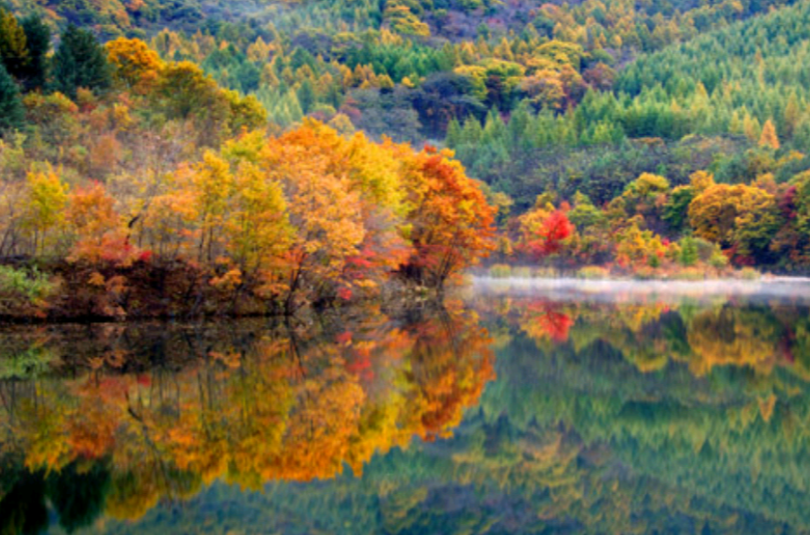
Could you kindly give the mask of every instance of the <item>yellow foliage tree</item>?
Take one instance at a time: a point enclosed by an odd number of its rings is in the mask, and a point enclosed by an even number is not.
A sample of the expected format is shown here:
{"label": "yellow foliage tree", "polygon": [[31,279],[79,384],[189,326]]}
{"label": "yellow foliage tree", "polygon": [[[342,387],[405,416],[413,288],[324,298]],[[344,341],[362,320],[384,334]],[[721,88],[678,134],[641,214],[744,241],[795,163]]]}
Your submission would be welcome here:
{"label": "yellow foliage tree", "polygon": [[776,129],[772,121],[768,119],[763,126],[761,135],[758,143],[760,147],[768,147],[774,150],[778,150],[780,147],[780,143],[776,131]]}
{"label": "yellow foliage tree", "polygon": [[129,39],[121,37],[106,44],[109,60],[113,68],[113,76],[116,81],[125,87],[139,94],[146,94],[156,83],[164,64],[159,55],[144,42],[138,39]]}

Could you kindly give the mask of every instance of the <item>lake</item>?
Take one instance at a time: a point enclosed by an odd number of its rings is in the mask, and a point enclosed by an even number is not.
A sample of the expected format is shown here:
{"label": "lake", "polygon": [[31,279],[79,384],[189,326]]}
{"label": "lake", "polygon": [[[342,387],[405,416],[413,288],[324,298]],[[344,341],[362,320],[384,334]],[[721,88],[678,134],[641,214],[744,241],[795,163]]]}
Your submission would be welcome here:
{"label": "lake", "polygon": [[266,319],[212,322],[21,326],[0,327],[0,533],[442,534],[625,533],[810,533],[810,300],[807,282],[661,284],[498,281],[480,280],[446,304],[405,311],[360,308],[280,322]]}

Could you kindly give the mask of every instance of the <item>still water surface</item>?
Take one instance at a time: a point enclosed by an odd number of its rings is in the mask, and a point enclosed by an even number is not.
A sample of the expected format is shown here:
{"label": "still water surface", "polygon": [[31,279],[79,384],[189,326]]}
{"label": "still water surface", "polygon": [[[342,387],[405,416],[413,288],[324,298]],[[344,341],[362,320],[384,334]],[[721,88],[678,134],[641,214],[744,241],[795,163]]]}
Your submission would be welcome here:
{"label": "still water surface", "polygon": [[479,282],[468,296],[442,308],[387,314],[375,308],[279,325],[261,319],[204,325],[158,324],[29,327],[0,329],[0,533],[457,534],[608,533],[810,533],[810,301],[802,297],[806,284],[706,292],[698,287],[675,293],[622,285],[619,292],[585,286],[527,287]]}

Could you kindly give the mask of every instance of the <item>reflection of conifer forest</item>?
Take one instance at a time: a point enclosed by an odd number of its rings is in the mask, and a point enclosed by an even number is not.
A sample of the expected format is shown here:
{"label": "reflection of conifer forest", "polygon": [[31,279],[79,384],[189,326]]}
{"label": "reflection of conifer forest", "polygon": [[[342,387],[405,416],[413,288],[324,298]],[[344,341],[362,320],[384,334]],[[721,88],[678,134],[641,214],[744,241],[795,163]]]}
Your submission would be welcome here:
{"label": "reflection of conifer forest", "polygon": [[[730,533],[810,530],[806,482],[810,408],[810,326],[807,306],[785,301],[707,300],[582,302],[503,296],[389,317],[378,311],[277,325],[248,319],[218,328],[180,325],[164,330],[149,324],[4,330],[0,380],[2,460],[0,480],[0,532],[29,534],[54,523],[69,531],[85,528],[112,533],[168,531],[206,532],[206,520],[264,530],[273,525],[287,533],[404,533],[689,532]],[[177,504],[182,513],[167,514]]]}

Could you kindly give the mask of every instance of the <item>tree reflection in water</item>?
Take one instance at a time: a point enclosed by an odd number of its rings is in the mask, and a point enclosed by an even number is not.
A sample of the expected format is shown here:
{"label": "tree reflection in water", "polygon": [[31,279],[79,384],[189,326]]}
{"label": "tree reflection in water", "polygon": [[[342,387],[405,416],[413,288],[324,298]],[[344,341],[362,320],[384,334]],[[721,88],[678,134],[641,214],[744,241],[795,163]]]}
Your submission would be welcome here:
{"label": "tree reflection in water", "polygon": [[58,497],[62,473],[80,474],[88,483],[88,493],[76,492],[71,500],[87,500],[87,520],[100,510],[120,519],[137,519],[164,498],[188,498],[218,478],[253,490],[270,480],[299,481],[334,478],[347,466],[358,476],[374,453],[384,454],[394,447],[406,448],[414,437],[430,440],[451,435],[465,408],[477,403],[485,383],[494,377],[489,335],[469,309],[440,309],[401,321],[390,320],[378,310],[363,311],[362,320],[345,323],[318,318],[323,323],[269,326],[260,322],[168,328],[160,325],[108,326],[9,333],[1,374],[3,471],[0,520],[15,531],[30,532],[46,519],[43,505],[48,497],[63,519],[81,525]]}
{"label": "tree reflection in water", "polygon": [[[278,326],[252,320],[219,326],[141,325],[12,329],[5,332],[0,372],[2,459],[0,483],[0,533],[29,533],[47,528],[52,509],[67,532],[85,526],[101,532],[212,531],[226,524],[248,531],[359,533],[725,532],[810,531],[810,495],[806,482],[810,444],[810,316],[804,303],[731,299],[596,301],[497,296],[462,305],[388,317],[378,309]],[[178,501],[185,504],[182,515],[159,514]]]}

